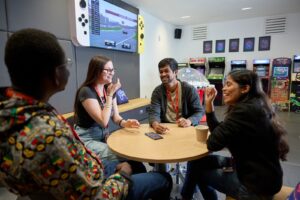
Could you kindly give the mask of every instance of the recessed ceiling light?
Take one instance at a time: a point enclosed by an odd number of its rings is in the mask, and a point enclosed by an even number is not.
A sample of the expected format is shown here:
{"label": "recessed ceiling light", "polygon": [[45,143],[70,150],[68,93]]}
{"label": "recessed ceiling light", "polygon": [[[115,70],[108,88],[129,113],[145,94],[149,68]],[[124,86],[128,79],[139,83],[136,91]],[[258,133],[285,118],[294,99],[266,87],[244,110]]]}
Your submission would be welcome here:
{"label": "recessed ceiling light", "polygon": [[245,7],[241,9],[242,11],[251,10],[253,8],[251,7]]}
{"label": "recessed ceiling light", "polygon": [[192,17],[190,16],[183,16],[179,18],[186,19]]}

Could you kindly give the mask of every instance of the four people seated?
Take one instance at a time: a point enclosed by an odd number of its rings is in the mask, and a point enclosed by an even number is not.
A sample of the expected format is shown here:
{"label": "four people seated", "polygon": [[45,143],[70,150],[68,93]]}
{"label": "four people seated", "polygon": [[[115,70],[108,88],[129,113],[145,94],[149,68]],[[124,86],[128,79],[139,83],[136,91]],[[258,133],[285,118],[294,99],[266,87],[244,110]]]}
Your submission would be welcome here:
{"label": "four people seated", "polygon": [[[68,64],[64,51],[53,34],[35,29],[24,29],[14,33],[8,40],[5,49],[5,62],[13,86],[0,89],[0,183],[18,195],[27,196],[31,199],[118,199],[137,200],[150,199],[169,199],[172,187],[172,179],[169,174],[162,172],[148,172],[138,163],[119,158],[110,151],[105,142],[110,133],[108,125],[110,120],[122,127],[139,128],[139,122],[134,119],[123,119],[119,114],[115,96],[116,91],[121,87],[120,81],[112,82],[114,71],[112,60],[103,56],[94,56],[90,61],[86,78],[76,93],[74,108],[75,112],[75,132],[48,102],[50,97],[65,88],[69,77]],[[289,148],[283,137],[286,133],[273,110],[267,97],[261,89],[260,80],[254,72],[247,70],[230,72],[226,80],[223,90],[225,104],[229,106],[224,121],[220,122],[215,118],[213,102],[217,91],[213,88],[207,88],[205,95],[205,109],[209,128],[211,133],[207,142],[207,148],[211,151],[217,151],[227,147],[231,153],[233,158],[226,158],[212,154],[199,160],[188,162],[188,169],[182,193],[183,199],[191,199],[197,185],[205,199],[217,199],[215,189],[238,199],[270,199],[280,190],[282,183],[282,171],[279,160],[285,160]],[[162,84],[156,87],[152,94],[149,124],[157,133],[162,134],[169,130],[161,123],[176,123],[180,128],[198,125],[203,113],[198,94],[194,87],[177,79],[178,63],[172,58],[165,58],[159,62],[158,67]]]}

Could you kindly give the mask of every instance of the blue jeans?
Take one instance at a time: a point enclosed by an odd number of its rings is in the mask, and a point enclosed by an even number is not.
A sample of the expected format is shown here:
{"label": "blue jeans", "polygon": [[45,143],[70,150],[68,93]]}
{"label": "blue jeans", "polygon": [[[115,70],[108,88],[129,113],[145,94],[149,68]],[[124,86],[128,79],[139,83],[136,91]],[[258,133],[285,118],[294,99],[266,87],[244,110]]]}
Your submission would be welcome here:
{"label": "blue jeans", "polygon": [[[96,154],[101,160],[103,164],[105,169],[105,173],[110,173],[111,170],[116,170],[111,166],[106,166],[106,162],[107,163],[111,162],[118,163],[125,161],[129,163],[131,167],[133,174],[146,172],[146,168],[145,167],[142,163],[128,160],[117,156],[110,150],[105,142],[105,136],[109,133],[107,128],[104,128],[104,129],[99,126],[95,126],[88,128],[84,128],[77,126],[75,126],[75,130],[86,147]],[[106,171],[108,170],[109,172]]]}
{"label": "blue jeans", "polygon": [[106,161],[104,160],[113,161],[117,161],[121,159],[117,156],[110,150],[105,142],[105,135],[108,134],[108,129],[104,129],[99,126],[95,126],[88,128],[84,128],[77,126],[75,126],[75,130],[79,136],[82,141],[84,142],[85,146],[97,155],[101,160]]}
{"label": "blue jeans", "polygon": [[[132,185],[129,189],[128,197],[127,195],[126,200],[147,200],[151,198],[153,200],[169,200],[172,187],[173,183],[170,174],[163,172],[147,172],[149,173],[145,173],[133,174],[131,177],[132,181]],[[114,173],[115,173],[115,168],[118,163],[114,161],[105,161],[105,176],[108,177]]]}
{"label": "blue jeans", "polygon": [[254,194],[247,190],[247,188],[239,181],[236,170],[234,170],[231,172],[227,172],[223,170],[223,167],[229,167],[231,164],[231,158],[215,155],[210,155],[205,157],[198,160],[188,162],[187,167],[187,171],[184,184],[182,190],[181,194],[184,199],[191,199],[197,184],[204,199],[211,200],[218,200],[217,195],[215,189],[232,197],[237,199],[248,200],[265,200],[272,199],[272,196],[263,196]]}

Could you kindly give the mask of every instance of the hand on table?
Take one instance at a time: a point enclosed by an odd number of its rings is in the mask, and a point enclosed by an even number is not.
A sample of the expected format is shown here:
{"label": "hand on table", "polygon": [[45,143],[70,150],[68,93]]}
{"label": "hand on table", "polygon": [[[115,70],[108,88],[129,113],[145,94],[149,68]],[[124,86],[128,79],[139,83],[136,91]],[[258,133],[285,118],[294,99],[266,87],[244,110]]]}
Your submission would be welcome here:
{"label": "hand on table", "polygon": [[192,122],[188,119],[183,118],[179,118],[176,122],[179,127],[187,127],[191,126]]}
{"label": "hand on table", "polygon": [[124,127],[129,128],[136,128],[140,127],[140,122],[139,124],[138,120],[134,119],[127,119],[125,123],[124,124],[123,123]]}
{"label": "hand on table", "polygon": [[152,126],[156,133],[162,134],[166,133],[167,130],[168,132],[169,128],[157,122],[155,123],[153,123]]}

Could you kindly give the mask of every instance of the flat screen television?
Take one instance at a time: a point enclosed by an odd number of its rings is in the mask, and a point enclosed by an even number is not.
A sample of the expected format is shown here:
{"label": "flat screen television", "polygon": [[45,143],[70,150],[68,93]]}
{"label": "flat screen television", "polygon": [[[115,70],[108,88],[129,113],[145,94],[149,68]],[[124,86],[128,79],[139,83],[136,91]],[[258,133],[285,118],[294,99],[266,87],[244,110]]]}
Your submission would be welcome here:
{"label": "flat screen television", "polygon": [[300,73],[300,62],[295,62],[294,60],[293,72],[296,73]]}
{"label": "flat screen television", "polygon": [[95,47],[116,50],[131,52],[137,52],[137,34],[138,14],[139,12],[137,8],[131,6],[120,0],[70,0],[73,2],[71,12],[73,8],[72,20],[75,20],[75,24],[71,30],[73,42],[77,45],[91,47]]}
{"label": "flat screen television", "polygon": [[265,77],[266,75],[266,66],[262,66],[264,65],[260,66],[257,66],[256,68],[256,72],[259,77]]}
{"label": "flat screen television", "polygon": [[274,66],[273,69],[273,77],[284,78],[284,77],[288,77],[289,76],[288,72],[289,74],[289,70],[288,66]]}

